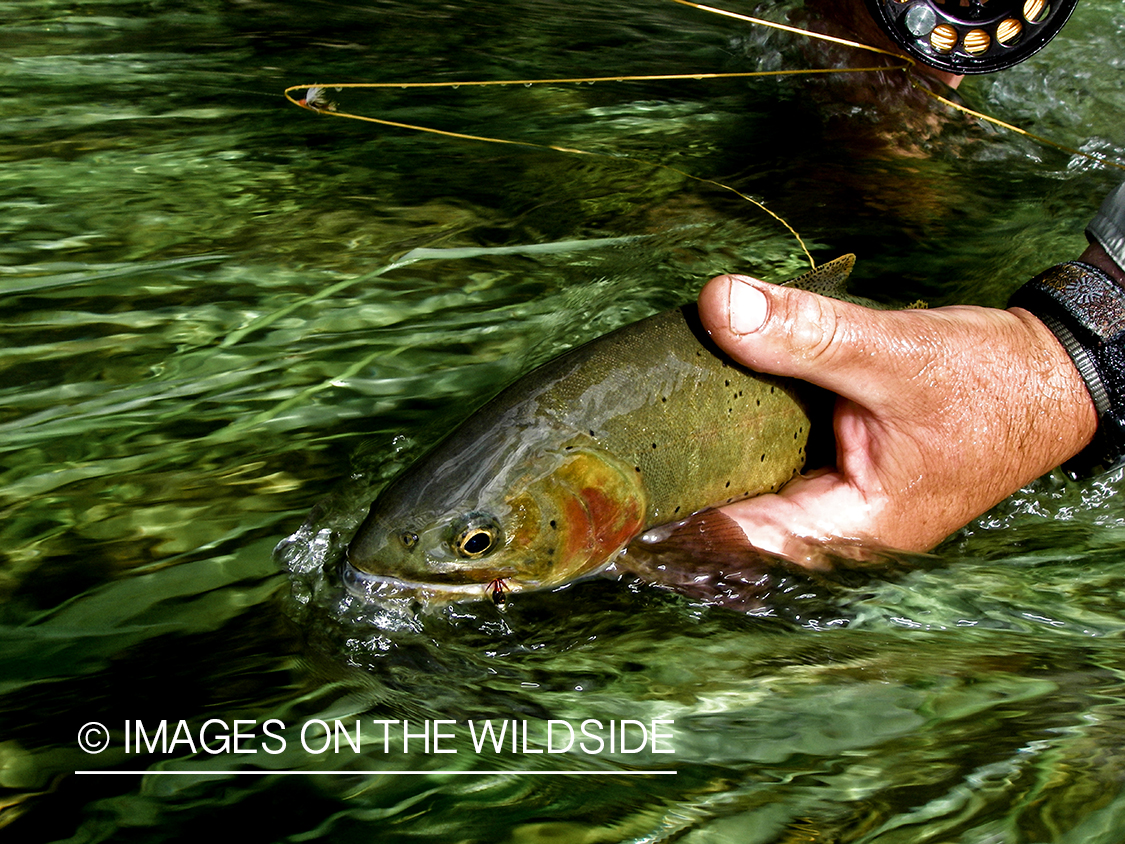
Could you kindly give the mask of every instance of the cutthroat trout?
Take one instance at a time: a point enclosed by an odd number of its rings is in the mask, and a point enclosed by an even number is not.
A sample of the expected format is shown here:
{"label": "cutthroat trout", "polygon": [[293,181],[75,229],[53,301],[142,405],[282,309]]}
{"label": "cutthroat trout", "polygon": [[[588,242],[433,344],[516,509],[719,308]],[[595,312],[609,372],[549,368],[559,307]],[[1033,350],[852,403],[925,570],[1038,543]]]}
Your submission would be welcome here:
{"label": "cutthroat trout", "polygon": [[[506,592],[554,587],[605,568],[636,537],[650,528],[684,519],[700,511],[779,489],[804,467],[811,426],[807,385],[753,372],[727,359],[706,335],[693,304],[640,320],[568,352],[524,375],[480,408],[442,441],[381,491],[349,546],[341,575],[349,591],[368,598],[408,596],[439,602],[491,597],[500,602]],[[787,283],[838,297],[855,261],[848,254]]]}

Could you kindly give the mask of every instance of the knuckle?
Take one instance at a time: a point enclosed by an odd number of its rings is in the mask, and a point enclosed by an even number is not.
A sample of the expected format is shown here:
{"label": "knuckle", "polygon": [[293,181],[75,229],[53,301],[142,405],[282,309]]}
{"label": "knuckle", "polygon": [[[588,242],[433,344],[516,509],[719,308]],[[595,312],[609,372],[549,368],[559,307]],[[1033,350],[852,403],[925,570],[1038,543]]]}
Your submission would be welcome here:
{"label": "knuckle", "polygon": [[831,361],[840,345],[843,331],[838,311],[839,303],[816,294],[788,290],[785,298],[783,322],[791,348],[807,363],[826,363]]}

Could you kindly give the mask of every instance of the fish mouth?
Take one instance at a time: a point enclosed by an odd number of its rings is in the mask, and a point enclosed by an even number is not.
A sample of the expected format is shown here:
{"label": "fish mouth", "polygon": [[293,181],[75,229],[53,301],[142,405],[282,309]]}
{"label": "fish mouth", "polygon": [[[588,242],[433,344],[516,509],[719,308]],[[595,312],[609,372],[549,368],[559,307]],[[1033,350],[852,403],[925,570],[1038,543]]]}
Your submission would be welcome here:
{"label": "fish mouth", "polygon": [[[367,601],[411,597],[433,602],[475,600],[484,600],[492,594],[492,588],[496,582],[445,583],[410,581],[391,576],[374,574],[358,569],[345,558],[340,565],[340,579],[349,594]],[[500,588],[505,592],[520,591],[524,586],[515,581],[505,578]]]}

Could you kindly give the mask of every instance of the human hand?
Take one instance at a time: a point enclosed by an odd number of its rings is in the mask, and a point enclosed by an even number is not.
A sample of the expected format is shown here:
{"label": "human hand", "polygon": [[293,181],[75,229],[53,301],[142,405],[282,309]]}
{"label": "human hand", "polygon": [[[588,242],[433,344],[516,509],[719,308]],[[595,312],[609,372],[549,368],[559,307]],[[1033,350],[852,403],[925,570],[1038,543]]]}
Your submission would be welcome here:
{"label": "human hand", "polygon": [[1003,310],[964,306],[927,310],[879,311],[740,276],[717,276],[699,296],[699,314],[712,337],[733,359],[759,371],[805,380],[838,394],[833,417],[837,465],[793,480],[779,492],[728,505],[720,511],[736,521],[756,548],[805,564],[815,564],[820,543],[860,543],[908,551],[925,551],[1018,489],[1072,457],[1091,441],[1097,426],[1096,411],[1084,383],[1064,349],[1041,321],[1023,309]]}

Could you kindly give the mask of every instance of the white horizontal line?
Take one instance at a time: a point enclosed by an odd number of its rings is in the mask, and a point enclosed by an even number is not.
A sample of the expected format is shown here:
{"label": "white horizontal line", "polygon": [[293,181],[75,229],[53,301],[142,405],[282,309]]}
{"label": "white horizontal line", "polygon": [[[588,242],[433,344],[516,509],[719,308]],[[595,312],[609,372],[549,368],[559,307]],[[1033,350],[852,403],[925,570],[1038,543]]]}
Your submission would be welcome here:
{"label": "white horizontal line", "polygon": [[564,770],[559,771],[539,770],[508,771],[504,770],[454,770],[450,771],[412,770],[272,770],[266,769],[250,770],[83,770],[75,771],[76,775],[219,775],[227,776],[236,775],[295,775],[299,774],[332,775],[577,775],[630,776],[675,775],[679,771],[673,770],[638,771]]}

